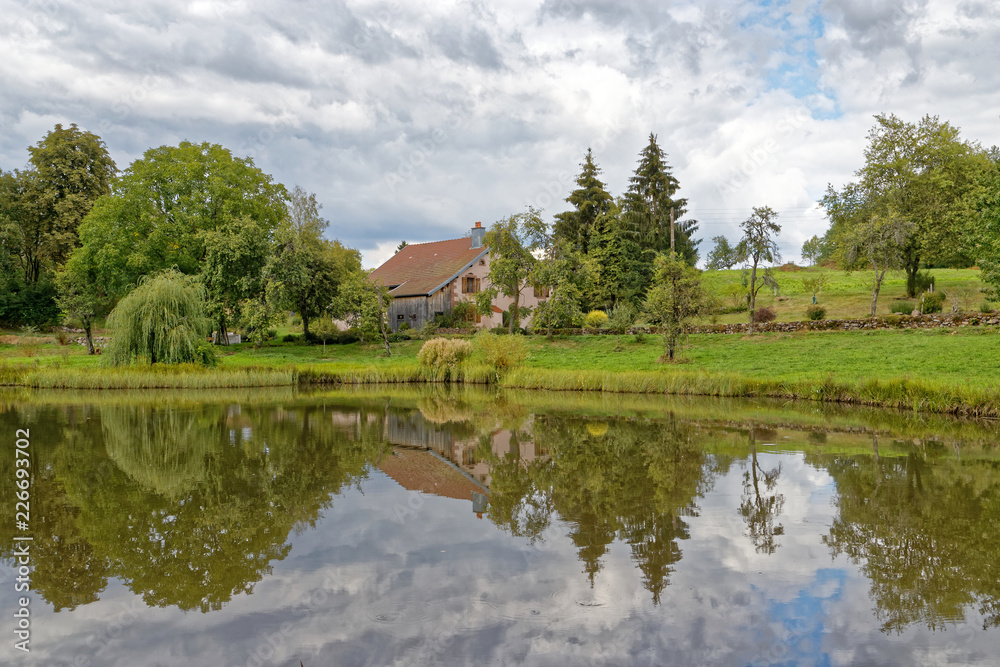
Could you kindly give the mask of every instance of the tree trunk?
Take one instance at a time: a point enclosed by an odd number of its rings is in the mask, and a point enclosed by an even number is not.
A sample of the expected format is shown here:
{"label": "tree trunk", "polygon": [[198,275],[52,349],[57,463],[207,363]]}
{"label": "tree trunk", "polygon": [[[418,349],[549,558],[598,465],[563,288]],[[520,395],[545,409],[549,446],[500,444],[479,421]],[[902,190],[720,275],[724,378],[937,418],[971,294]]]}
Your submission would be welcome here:
{"label": "tree trunk", "polygon": [[519,304],[520,290],[516,290],[514,295],[510,310],[509,327],[509,333],[513,335],[515,326],[519,326]]}
{"label": "tree trunk", "polygon": [[303,325],[303,336],[304,340],[309,340],[309,319],[304,311],[300,311],[300,313]]}
{"label": "tree trunk", "polygon": [[904,267],[907,276],[906,293],[907,297],[912,298],[916,297],[916,277],[919,270],[919,256],[914,252],[909,252],[905,260]]}
{"label": "tree trunk", "polygon": [[92,335],[92,323],[89,316],[84,316],[82,320],[85,334],[86,344],[88,355],[95,355],[95,348]]}
{"label": "tree trunk", "polygon": [[886,271],[884,268],[880,273],[876,266],[875,273],[875,278],[871,303],[871,317],[874,318],[876,314],[878,296],[880,291],[881,283],[883,282]]}
{"label": "tree trunk", "polygon": [[220,317],[218,324],[216,345],[228,345],[229,343],[228,334],[224,317]]}
{"label": "tree trunk", "polygon": [[388,338],[388,327],[385,304],[384,304],[382,292],[376,287],[379,307],[379,327],[387,356],[391,356],[391,350]]}
{"label": "tree trunk", "polygon": [[755,304],[756,292],[755,286],[756,280],[756,274],[757,262],[755,258],[752,267],[750,285],[750,316],[749,333],[753,335],[754,329]]}

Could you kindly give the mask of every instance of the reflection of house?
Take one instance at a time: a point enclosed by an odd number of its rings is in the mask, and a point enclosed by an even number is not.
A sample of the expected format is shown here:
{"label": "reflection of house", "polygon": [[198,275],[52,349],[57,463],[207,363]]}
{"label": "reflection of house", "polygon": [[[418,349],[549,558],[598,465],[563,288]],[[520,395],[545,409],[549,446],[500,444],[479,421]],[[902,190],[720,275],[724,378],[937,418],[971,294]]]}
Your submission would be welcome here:
{"label": "reflection of house", "polygon": [[[417,411],[402,413],[390,413],[386,416],[385,437],[390,444],[406,447],[428,449],[449,460],[479,482],[488,487],[491,483],[489,462],[481,459],[477,452],[480,440],[469,422],[451,422],[437,425]],[[518,434],[508,429],[496,429],[489,435],[490,449],[493,455],[502,458],[514,457],[527,463],[542,458],[547,458],[548,452],[544,447],[537,446],[533,439],[522,433]]]}
{"label": "reflection of house", "polygon": [[405,489],[472,502],[474,493],[482,494],[484,489],[458,470],[429,451],[398,447],[394,447],[389,455],[383,458],[378,467]]}
{"label": "reflection of house", "polygon": [[[404,322],[411,328],[420,328],[436,316],[450,312],[456,303],[474,300],[475,294],[488,286],[487,278],[490,261],[489,249],[484,244],[485,229],[477,221],[470,238],[406,245],[391,258],[371,273],[370,278],[386,284],[394,298],[389,309],[390,326],[396,331]],[[512,298],[500,295],[493,302],[493,312],[489,315],[474,317],[478,326],[493,327],[502,324],[502,312],[512,304]],[[520,305],[532,307],[538,304],[538,297],[530,286],[522,290]]]}

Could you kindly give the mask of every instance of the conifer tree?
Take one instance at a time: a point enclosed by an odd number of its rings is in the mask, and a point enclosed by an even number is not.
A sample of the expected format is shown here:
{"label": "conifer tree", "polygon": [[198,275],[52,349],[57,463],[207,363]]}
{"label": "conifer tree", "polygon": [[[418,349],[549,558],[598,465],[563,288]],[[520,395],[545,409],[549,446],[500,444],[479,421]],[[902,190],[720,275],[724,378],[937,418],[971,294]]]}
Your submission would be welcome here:
{"label": "conifer tree", "polygon": [[674,249],[686,264],[693,266],[698,260],[697,246],[699,242],[692,238],[698,227],[697,221],[682,219],[687,210],[687,199],[675,197],[680,185],[666,160],[666,155],[658,145],[656,135],[650,133],[648,146],[641,151],[639,163],[630,181],[629,187],[624,197],[624,217],[640,245],[644,252],[645,274],[651,274],[653,255],[670,251],[670,222],[672,209],[675,222],[674,234],[675,238]]}
{"label": "conifer tree", "polygon": [[606,186],[597,176],[602,172],[594,162],[591,149],[588,148],[584,162],[580,164],[582,170],[576,181],[578,188],[565,200],[574,206],[575,210],[555,215],[555,228],[554,235],[557,241],[567,240],[577,252],[586,254],[589,250],[590,240],[596,220],[599,216],[608,212],[613,205],[613,197],[606,191]]}

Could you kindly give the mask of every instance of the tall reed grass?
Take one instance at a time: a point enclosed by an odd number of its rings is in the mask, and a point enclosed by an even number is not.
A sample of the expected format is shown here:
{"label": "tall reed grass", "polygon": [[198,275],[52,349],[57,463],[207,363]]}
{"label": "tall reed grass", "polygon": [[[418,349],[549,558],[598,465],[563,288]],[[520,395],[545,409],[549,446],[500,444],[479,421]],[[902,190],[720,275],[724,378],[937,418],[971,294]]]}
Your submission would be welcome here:
{"label": "tall reed grass", "polygon": [[267,368],[211,369],[191,364],[106,368],[78,368],[64,369],[42,368],[28,372],[23,380],[26,386],[38,388],[107,389],[133,389],[178,388],[195,389],[290,386],[297,382],[295,370],[291,368]]}

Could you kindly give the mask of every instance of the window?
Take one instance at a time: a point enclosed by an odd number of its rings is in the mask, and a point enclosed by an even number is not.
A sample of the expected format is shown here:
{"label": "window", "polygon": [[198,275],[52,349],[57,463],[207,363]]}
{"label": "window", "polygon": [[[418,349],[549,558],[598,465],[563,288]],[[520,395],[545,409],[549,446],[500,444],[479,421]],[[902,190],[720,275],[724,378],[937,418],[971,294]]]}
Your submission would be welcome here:
{"label": "window", "polygon": [[480,279],[473,277],[463,277],[462,282],[462,294],[469,294],[478,293],[480,290]]}
{"label": "window", "polygon": [[402,320],[404,319],[404,315],[402,314],[398,314],[397,316],[397,320]]}
{"label": "window", "polygon": [[410,314],[410,319],[415,321],[417,318],[417,314],[413,313]]}
{"label": "window", "polygon": [[474,323],[478,324],[481,323],[481,316],[477,310],[473,309],[469,309],[465,317],[466,322],[470,323]]}
{"label": "window", "polygon": [[549,298],[549,288],[536,285],[534,287],[534,298]]}

